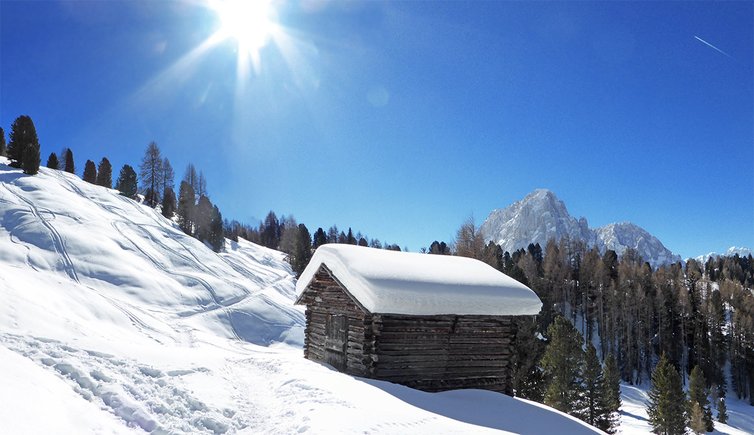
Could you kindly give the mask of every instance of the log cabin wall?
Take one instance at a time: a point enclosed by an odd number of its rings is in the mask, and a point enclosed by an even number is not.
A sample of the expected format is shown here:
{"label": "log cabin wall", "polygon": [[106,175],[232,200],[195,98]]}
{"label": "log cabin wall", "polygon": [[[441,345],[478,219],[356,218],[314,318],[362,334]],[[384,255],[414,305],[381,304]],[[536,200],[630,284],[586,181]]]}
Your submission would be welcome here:
{"label": "log cabin wall", "polygon": [[304,347],[305,357],[330,364],[337,369],[349,374],[393,382],[426,391],[437,391],[468,388],[486,389],[512,395],[512,374],[515,352],[516,324],[511,316],[440,315],[426,316],[383,314],[371,314],[354,299],[323,263],[298,302],[306,305],[306,324]]}
{"label": "log cabin wall", "polygon": [[[355,375],[371,377],[372,371],[372,318],[340,285],[326,266],[322,265],[308,286],[300,302],[306,304],[306,324],[304,346],[304,354],[306,358],[325,362],[344,372]],[[344,339],[342,356],[339,354],[340,342],[332,335],[341,335]]]}
{"label": "log cabin wall", "polygon": [[512,394],[512,374],[516,328],[512,317],[468,316],[445,315],[427,316],[381,315],[375,314],[372,319],[376,358],[373,377],[428,391],[437,391],[466,388],[478,388]]}

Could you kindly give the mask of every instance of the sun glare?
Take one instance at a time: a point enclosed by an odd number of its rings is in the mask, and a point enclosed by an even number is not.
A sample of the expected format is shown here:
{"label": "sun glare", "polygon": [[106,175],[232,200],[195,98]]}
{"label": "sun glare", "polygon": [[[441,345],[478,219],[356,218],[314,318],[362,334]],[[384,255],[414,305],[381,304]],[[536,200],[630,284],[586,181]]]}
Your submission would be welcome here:
{"label": "sun glare", "polygon": [[250,59],[256,71],[259,66],[259,52],[271,39],[275,30],[274,11],[271,5],[271,0],[215,0],[210,4],[220,20],[220,27],[216,35],[220,39],[232,39],[237,44],[239,69],[247,69],[248,60]]}

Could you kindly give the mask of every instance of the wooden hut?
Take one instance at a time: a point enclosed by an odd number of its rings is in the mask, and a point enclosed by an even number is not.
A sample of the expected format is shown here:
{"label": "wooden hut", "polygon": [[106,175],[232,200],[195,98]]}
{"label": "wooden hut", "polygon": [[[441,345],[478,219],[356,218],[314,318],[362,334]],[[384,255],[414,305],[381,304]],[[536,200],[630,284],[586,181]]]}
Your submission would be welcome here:
{"label": "wooden hut", "polygon": [[319,247],[297,283],[298,304],[306,304],[305,357],[330,364],[336,369],[353,375],[390,381],[426,391],[472,388],[488,389],[510,394],[512,390],[511,379],[516,332],[515,317],[537,315],[543,305],[532,290],[482,262],[470,258],[389,251],[350,245],[329,244]]}

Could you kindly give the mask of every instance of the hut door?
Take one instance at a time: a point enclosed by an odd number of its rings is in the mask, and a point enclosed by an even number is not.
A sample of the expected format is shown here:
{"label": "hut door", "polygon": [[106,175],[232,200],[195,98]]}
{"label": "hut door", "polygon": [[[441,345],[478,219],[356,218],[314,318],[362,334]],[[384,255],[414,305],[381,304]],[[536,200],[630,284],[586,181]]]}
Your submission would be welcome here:
{"label": "hut door", "polygon": [[338,315],[328,314],[327,318],[325,344],[325,362],[331,365],[335,368],[342,371],[346,369],[346,348],[348,335],[347,326],[347,317],[343,315]]}

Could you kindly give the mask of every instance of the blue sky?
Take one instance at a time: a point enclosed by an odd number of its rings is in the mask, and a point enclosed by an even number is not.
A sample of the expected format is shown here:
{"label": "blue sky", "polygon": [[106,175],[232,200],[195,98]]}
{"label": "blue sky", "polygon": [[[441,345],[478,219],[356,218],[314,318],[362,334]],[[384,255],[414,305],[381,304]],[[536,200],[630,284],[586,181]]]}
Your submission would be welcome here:
{"label": "blue sky", "polygon": [[[754,5],[750,2],[331,2],[324,0],[273,3],[277,33],[259,52],[259,65],[240,77],[237,71],[237,43],[230,37],[199,53],[196,49],[222,26],[216,13],[200,1],[4,1],[0,2],[0,124],[7,132],[17,115],[29,114],[37,126],[44,162],[48,154],[71,146],[80,172],[86,159],[110,158],[116,171],[126,162],[136,167],[148,142],[155,140],[181,177],[189,161],[205,172],[211,197],[226,217],[254,223],[272,209],[306,223],[310,230],[336,224],[416,251],[436,240],[450,241],[459,225],[472,213],[480,224],[492,209],[504,207],[542,186],[556,192],[575,217],[585,216],[593,227],[617,221],[632,221],[658,237],[669,249],[686,257],[739,245],[754,247]],[[725,53],[701,43],[697,36]]]}

